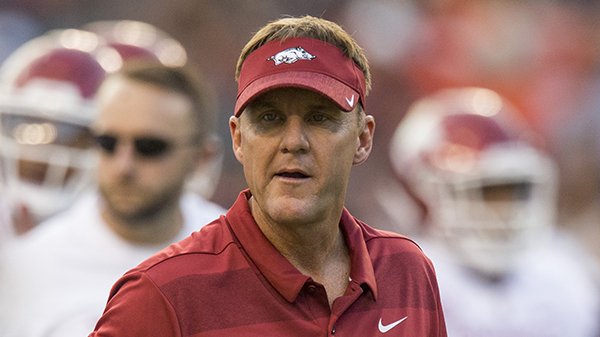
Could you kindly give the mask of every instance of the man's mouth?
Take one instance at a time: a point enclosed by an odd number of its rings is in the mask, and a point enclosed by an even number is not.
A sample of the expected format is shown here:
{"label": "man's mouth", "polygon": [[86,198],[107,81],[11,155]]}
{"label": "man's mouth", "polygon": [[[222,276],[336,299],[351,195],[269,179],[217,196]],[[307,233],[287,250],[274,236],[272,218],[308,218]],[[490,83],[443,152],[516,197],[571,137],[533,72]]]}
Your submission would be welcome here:
{"label": "man's mouth", "polygon": [[284,171],[276,174],[276,176],[280,177],[298,179],[302,179],[310,177],[302,172],[296,171]]}

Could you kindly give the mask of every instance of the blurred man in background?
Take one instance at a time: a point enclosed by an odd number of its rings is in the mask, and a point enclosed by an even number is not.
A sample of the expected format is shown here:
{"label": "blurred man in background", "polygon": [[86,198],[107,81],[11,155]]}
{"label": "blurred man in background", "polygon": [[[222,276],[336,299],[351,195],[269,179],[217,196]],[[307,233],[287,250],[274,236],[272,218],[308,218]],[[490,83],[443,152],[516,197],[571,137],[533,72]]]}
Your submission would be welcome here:
{"label": "blurred man in background", "polygon": [[103,83],[97,97],[98,115],[92,128],[99,155],[97,171],[97,191],[85,195],[65,212],[49,220],[6,249],[0,283],[0,336],[82,336],[89,332],[102,312],[111,283],[129,268],[170,243],[181,239],[224,212],[222,208],[191,192],[185,192],[186,182],[192,178],[203,161],[210,161],[218,155],[212,145],[215,112],[210,88],[191,66],[170,67],[154,61],[129,61],[119,72],[110,75]]}
{"label": "blurred man in background", "polygon": [[[95,21],[82,26],[84,30],[93,32],[103,38],[108,46],[116,50],[125,62],[148,61],[159,62],[167,66],[177,67],[184,66],[188,61],[187,52],[181,44],[164,31],[148,23],[134,20],[120,20],[114,21],[109,20],[105,21]],[[186,182],[186,189],[197,193],[206,198],[211,198],[217,186],[221,172],[224,151],[215,127],[205,136],[204,145],[212,154],[200,162],[193,177]],[[216,94],[212,92],[208,94],[216,101]],[[205,121],[210,125],[215,125],[215,121]],[[204,89],[213,91],[212,86]]]}
{"label": "blurred man in background", "polygon": [[441,91],[416,101],[398,127],[391,143],[391,161],[407,192],[422,206],[425,230],[422,245],[436,266],[449,335],[478,337],[509,336],[598,336],[599,297],[586,264],[587,256],[573,246],[563,234],[556,233],[554,223],[556,208],[556,174],[554,164],[539,146],[538,140],[523,125],[514,109],[502,98],[493,91],[481,88],[460,88]]}

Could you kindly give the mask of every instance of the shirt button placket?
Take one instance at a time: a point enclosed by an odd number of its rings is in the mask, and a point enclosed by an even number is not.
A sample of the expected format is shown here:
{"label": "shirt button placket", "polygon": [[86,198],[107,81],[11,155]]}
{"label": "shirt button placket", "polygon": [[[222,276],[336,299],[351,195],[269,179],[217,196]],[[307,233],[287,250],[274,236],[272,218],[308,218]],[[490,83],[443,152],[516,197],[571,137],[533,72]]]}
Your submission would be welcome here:
{"label": "shirt button placket", "polygon": [[333,328],[332,326],[332,329],[330,333],[331,335],[335,335],[336,331],[335,325]]}

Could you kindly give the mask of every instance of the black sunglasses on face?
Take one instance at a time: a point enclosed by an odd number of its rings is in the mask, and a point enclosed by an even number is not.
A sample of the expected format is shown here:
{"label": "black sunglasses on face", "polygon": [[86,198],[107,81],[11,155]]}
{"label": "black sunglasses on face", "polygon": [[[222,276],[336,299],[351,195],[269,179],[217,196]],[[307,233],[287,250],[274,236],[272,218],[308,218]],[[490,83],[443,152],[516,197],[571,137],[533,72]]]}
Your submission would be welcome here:
{"label": "black sunglasses on face", "polygon": [[[133,139],[135,153],[141,157],[148,158],[156,158],[167,154],[173,146],[171,142],[157,137],[140,137]],[[104,134],[102,135],[96,135],[95,139],[97,146],[106,153],[111,155],[115,153],[120,140],[118,137],[111,135]]]}

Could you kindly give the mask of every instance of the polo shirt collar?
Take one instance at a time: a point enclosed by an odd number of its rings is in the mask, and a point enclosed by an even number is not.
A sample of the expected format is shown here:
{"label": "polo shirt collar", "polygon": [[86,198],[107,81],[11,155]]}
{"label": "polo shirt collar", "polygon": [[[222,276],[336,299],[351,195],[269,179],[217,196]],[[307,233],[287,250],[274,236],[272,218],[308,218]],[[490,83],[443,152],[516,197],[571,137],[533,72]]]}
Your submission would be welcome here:
{"label": "polo shirt collar", "polygon": [[[304,286],[311,278],[303,274],[288,261],[267,239],[257,225],[251,213],[248,201],[251,196],[250,190],[246,189],[240,193],[236,201],[226,215],[226,219],[232,231],[251,261],[272,286],[289,302],[294,302]],[[371,290],[373,297],[377,299],[377,289],[372,262],[367,249],[361,226],[344,207],[340,222],[340,227],[350,251],[351,265],[350,278],[362,287],[367,287]]]}

